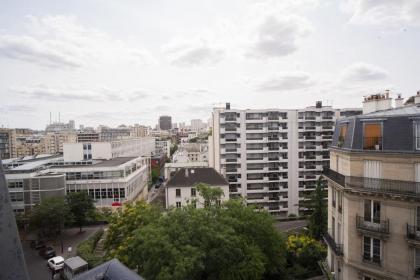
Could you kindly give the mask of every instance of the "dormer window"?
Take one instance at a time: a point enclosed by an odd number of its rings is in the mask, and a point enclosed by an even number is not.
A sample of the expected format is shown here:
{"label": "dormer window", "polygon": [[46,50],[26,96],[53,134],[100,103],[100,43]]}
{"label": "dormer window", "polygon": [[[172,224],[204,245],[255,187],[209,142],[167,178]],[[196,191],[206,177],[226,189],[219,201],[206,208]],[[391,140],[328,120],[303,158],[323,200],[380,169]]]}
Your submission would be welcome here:
{"label": "dormer window", "polygon": [[415,122],[415,144],[416,150],[420,150],[420,122]]}
{"label": "dormer window", "polygon": [[344,125],[340,125],[339,129],[340,127],[338,142],[338,147],[342,147],[344,144],[347,132],[348,126],[348,124],[342,124]]}
{"label": "dormer window", "polygon": [[380,123],[366,123],[364,124],[363,143],[363,149],[366,150],[382,150],[382,124]]}

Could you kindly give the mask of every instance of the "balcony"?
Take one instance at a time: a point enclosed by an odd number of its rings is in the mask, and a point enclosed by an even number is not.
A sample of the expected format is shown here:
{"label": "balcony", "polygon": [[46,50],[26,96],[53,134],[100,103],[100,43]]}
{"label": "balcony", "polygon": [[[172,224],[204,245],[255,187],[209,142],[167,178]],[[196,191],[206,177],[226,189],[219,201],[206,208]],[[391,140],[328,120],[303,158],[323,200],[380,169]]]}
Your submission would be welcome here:
{"label": "balcony", "polygon": [[415,245],[420,245],[420,227],[418,226],[411,225],[407,224],[407,230],[406,237],[408,242]]}
{"label": "balcony", "polygon": [[334,239],[330,234],[330,230],[328,230],[328,232],[323,235],[323,238],[324,240],[327,244],[337,256],[343,256],[343,244],[337,244]]}
{"label": "balcony", "polygon": [[378,237],[381,238],[386,238],[389,234],[389,220],[384,220],[374,219],[373,221],[369,221],[364,218],[364,217],[357,215],[356,218],[356,229],[361,233],[368,233],[373,234]]}
{"label": "balcony", "polygon": [[380,257],[381,256],[372,256],[369,254],[362,254],[362,260],[365,264],[366,263],[372,264],[380,266],[382,265],[382,261]]}

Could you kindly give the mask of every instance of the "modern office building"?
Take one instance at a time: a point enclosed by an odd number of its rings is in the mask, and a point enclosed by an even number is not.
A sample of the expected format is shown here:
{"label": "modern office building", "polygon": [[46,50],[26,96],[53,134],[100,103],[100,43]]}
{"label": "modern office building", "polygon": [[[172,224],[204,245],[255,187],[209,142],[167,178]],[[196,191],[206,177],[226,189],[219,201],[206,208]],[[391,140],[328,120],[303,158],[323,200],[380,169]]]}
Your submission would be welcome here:
{"label": "modern office building", "polygon": [[160,116],[159,119],[159,129],[162,130],[171,130],[172,128],[172,120],[171,116]]}
{"label": "modern office building", "polygon": [[335,121],[342,114],[361,113],[361,110],[353,109],[338,110],[328,106],[322,106],[322,102],[317,102],[315,106],[297,110],[268,109],[260,110],[240,110],[232,109],[228,103],[225,108],[215,108],[212,115],[212,134],[209,138],[209,165],[225,176],[229,182],[231,197],[242,196],[246,198],[248,204],[255,204],[266,209],[273,215],[286,216],[290,214],[300,214],[304,209],[299,210],[299,203],[306,195],[313,191],[324,166],[329,166],[329,153],[328,149],[332,139]]}
{"label": "modern office building", "polygon": [[98,132],[92,131],[82,131],[77,133],[77,141],[75,142],[98,142],[100,141],[100,137]]}
{"label": "modern office building", "polygon": [[14,154],[16,154],[16,129],[0,128],[0,158],[3,159],[7,159],[13,157]]}
{"label": "modern office building", "polygon": [[119,157],[151,157],[155,152],[155,138],[151,137],[143,137],[139,138],[136,138],[106,142],[65,143],[63,148],[64,152],[64,161],[76,161],[94,159],[109,159]]}
{"label": "modern office building", "polygon": [[196,188],[196,184],[203,183],[215,188],[217,187],[224,191],[220,202],[225,201],[229,199],[229,185],[225,178],[217,172],[214,168],[203,167],[201,168],[181,168],[171,177],[165,187],[166,203],[166,208],[175,207],[179,208],[188,204],[191,204],[198,208],[204,207],[204,201]]}
{"label": "modern office building", "polygon": [[3,160],[3,165],[7,184],[9,191],[12,208],[17,213],[23,213],[30,210],[35,205],[41,203],[43,199],[50,197],[64,197],[65,193],[66,182],[65,173],[61,172],[56,172],[46,169],[46,166],[51,162],[58,159],[56,156],[44,155],[28,157],[22,159],[9,159]]}
{"label": "modern office building", "polygon": [[102,126],[98,128],[99,132],[99,140],[102,142],[109,142],[117,140],[121,140],[130,138],[131,132],[130,128],[129,128],[125,126],[120,126],[116,128],[111,128],[103,126]]}
{"label": "modern office building", "polygon": [[368,280],[391,279],[420,279],[420,106],[420,94],[413,98],[413,104],[405,106],[397,99],[395,108],[391,108],[392,100],[387,93],[368,96],[363,103],[364,111],[363,115],[344,118],[337,121],[330,152],[330,168],[323,173],[328,180],[328,232],[324,238],[328,246],[328,267],[336,279],[359,279]]}

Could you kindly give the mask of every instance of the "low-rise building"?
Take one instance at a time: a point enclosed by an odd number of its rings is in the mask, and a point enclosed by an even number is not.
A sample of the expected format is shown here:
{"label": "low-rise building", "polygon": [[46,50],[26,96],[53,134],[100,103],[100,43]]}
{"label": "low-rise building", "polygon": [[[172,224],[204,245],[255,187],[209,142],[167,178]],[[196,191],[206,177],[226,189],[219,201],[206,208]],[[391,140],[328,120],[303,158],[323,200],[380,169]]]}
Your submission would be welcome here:
{"label": "low-rise building", "polygon": [[204,206],[204,201],[196,188],[196,184],[203,183],[215,188],[219,188],[223,190],[223,196],[221,197],[221,201],[225,201],[229,199],[229,185],[225,178],[221,175],[213,168],[204,167],[206,168],[180,168],[170,179],[165,186],[166,204],[166,208],[175,207],[179,208],[190,203],[200,208]]}

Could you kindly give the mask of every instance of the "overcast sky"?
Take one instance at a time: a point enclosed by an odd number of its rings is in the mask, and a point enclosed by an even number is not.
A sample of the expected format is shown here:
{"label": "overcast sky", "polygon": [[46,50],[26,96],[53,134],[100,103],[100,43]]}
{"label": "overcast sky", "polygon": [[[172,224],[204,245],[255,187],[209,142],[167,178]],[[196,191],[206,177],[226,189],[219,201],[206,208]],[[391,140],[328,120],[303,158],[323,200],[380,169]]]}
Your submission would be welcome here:
{"label": "overcast sky", "polygon": [[0,126],[17,127],[44,128],[49,120],[49,111],[55,120],[60,111],[62,120],[74,119],[76,123],[94,126],[101,124],[112,126],[137,123],[155,125],[159,115],[168,114],[177,122],[198,118],[208,120],[213,105],[230,101],[235,108],[299,108],[309,106],[319,99],[336,107],[360,107],[363,95],[389,89],[406,97],[413,95],[420,87],[420,1],[416,0],[221,0],[130,0],[108,1],[104,0],[38,1],[2,0],[0,14]]}

